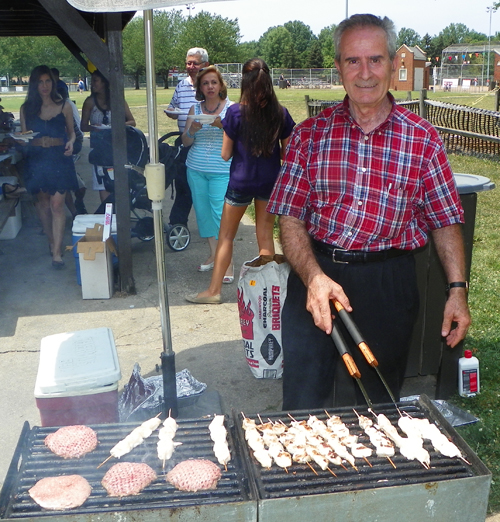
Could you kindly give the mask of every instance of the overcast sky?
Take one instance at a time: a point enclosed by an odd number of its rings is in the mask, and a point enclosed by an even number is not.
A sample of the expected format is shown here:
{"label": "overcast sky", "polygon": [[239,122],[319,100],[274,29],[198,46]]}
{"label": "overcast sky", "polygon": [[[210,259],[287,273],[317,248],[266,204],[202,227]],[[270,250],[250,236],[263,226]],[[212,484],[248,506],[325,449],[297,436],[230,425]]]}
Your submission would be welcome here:
{"label": "overcast sky", "polygon": [[[346,17],[346,0],[231,0],[198,4],[190,11],[194,15],[202,10],[231,19],[238,18],[242,41],[258,40],[269,27],[281,25],[289,21],[299,20],[309,26],[316,36],[323,28],[332,24],[337,24]],[[363,13],[370,13],[380,16],[389,16],[394,22],[398,31],[404,27],[414,29],[421,37],[428,33],[433,37],[451,23],[464,23],[469,29],[489,35],[490,16],[486,8],[493,5],[493,1],[477,0],[419,0],[415,1],[393,0],[347,0],[348,14]],[[500,10],[491,16],[491,35],[500,30]],[[179,6],[175,9],[187,11],[184,6]]]}

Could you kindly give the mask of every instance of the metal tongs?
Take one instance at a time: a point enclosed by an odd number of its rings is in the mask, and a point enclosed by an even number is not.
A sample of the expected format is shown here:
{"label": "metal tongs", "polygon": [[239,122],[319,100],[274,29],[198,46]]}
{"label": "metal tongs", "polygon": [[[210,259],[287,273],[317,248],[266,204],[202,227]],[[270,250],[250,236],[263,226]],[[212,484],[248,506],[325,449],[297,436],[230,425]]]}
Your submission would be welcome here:
{"label": "metal tongs", "polygon": [[[348,313],[339,301],[334,300],[334,305],[341,319],[352,338],[361,351],[369,365],[373,367],[377,373],[396,408],[398,408],[395,398],[386,381],[382,375],[378,367],[378,362],[374,355],[365,341],[360,331],[355,323]],[[357,381],[368,405],[372,407],[371,402],[367,396],[366,392],[359,379],[361,375],[348,351],[345,341],[336,327],[333,324],[332,333],[332,338],[344,361],[349,372]],[[344,357],[343,353],[349,354],[350,359],[349,364]],[[352,372],[352,364],[359,375],[355,376]],[[340,349],[339,344],[344,346]],[[334,336],[334,331],[336,332]]]}

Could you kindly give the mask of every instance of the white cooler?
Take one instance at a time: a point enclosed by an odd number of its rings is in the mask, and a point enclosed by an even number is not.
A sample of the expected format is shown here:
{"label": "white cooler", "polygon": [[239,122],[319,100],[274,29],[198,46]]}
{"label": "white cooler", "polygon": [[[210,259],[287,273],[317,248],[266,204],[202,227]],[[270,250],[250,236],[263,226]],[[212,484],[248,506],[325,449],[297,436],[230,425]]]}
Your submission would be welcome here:
{"label": "white cooler", "polygon": [[67,425],[113,423],[118,422],[118,382],[121,377],[121,373],[113,334],[110,328],[101,328],[57,334],[45,337],[41,341],[39,366],[34,391],[35,400],[40,412],[42,426],[62,426]]}
{"label": "white cooler", "polygon": [[[0,240],[8,240],[16,238],[17,235],[22,225],[22,219],[21,204],[19,200],[15,207],[15,211],[14,215],[9,217],[2,230],[0,234]],[[19,179],[14,176],[4,176],[0,178],[0,186],[4,183],[8,183],[13,185],[17,185],[19,183]],[[3,195],[0,191],[0,198],[3,198]]]}

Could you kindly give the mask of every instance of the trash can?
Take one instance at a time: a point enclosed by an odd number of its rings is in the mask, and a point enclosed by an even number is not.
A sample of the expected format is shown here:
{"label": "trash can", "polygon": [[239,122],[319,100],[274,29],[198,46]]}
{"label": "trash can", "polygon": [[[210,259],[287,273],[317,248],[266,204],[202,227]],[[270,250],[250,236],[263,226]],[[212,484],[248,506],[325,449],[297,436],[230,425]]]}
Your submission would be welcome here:
{"label": "trash can", "polygon": [[[421,375],[437,375],[436,399],[447,399],[457,392],[457,375],[458,360],[461,356],[463,351],[463,342],[451,350],[441,338],[441,328],[446,297],[445,289],[447,282],[443,269],[431,238],[428,244],[415,253],[418,284],[420,295],[420,307],[418,319],[415,325],[406,373],[406,377]],[[486,177],[468,174],[454,174],[464,212],[465,221],[463,229],[466,264],[466,277],[469,281],[470,274],[478,192],[493,190],[496,185]]]}

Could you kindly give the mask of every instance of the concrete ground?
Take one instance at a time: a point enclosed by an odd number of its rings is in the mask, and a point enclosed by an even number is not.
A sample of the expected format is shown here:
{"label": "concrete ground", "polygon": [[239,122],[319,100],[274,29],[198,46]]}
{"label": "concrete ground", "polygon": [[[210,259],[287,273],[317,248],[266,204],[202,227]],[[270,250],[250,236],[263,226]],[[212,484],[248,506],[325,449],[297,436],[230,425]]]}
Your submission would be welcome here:
{"label": "concrete ground", "polygon": [[[76,278],[76,271],[72,253],[65,253],[65,270],[57,271],[52,269],[46,238],[42,234],[31,203],[22,203],[24,215],[23,226],[15,240],[0,241],[0,410],[3,420],[0,424],[0,487],[4,480],[24,423],[40,426],[40,416],[33,393],[38,367],[40,342],[43,337],[57,333],[101,327],[111,327],[116,342],[122,377],[119,383],[119,391],[127,383],[136,362],[140,364],[143,376],[155,375],[163,345],[160,317],[154,241],[145,243],[133,238],[133,261],[137,295],[124,296],[116,293],[111,299],[83,300]],[[191,243],[183,253],[165,249],[169,317],[177,371],[187,368],[196,379],[207,384],[209,393],[220,397],[221,410],[229,414],[232,409],[249,413],[281,410],[281,380],[258,380],[253,377],[245,361],[236,300],[237,282],[223,287],[223,305],[194,305],[185,301],[184,295],[204,289],[208,285],[211,273],[200,273],[195,268],[207,258],[208,246],[198,235],[193,212],[190,217]],[[253,223],[245,217],[236,236],[234,255],[236,276],[243,262],[258,255]],[[402,395],[426,393],[433,399],[434,378],[409,379]],[[88,148],[86,143],[77,164],[77,170],[91,188],[91,171],[87,162]],[[85,201],[89,213],[99,205],[98,195],[89,188]],[[71,246],[71,220],[69,213],[64,243]],[[167,219],[171,203],[168,190],[164,206],[164,218]],[[500,522],[500,515],[487,518],[489,522]]]}

